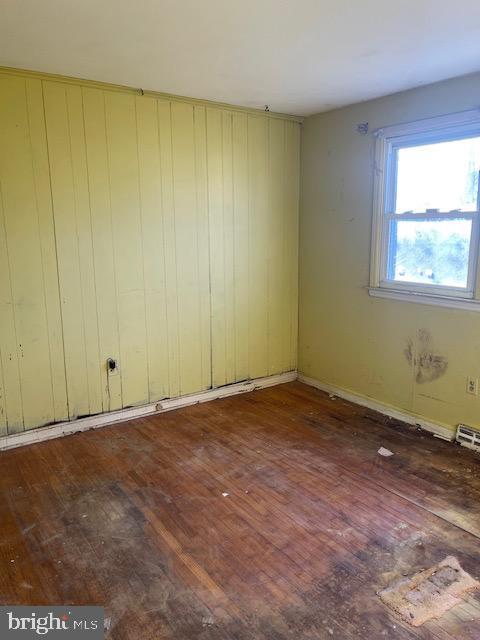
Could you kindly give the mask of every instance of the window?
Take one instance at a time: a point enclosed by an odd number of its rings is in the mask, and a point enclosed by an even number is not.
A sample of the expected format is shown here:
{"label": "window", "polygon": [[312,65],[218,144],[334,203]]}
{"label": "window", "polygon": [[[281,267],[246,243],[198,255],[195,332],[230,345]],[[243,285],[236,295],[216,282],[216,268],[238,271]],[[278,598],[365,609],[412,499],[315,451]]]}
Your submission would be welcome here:
{"label": "window", "polygon": [[398,297],[426,296],[430,298],[474,300],[476,295],[480,214],[480,110],[385,128],[377,132],[375,178],[375,194],[372,247],[371,294]]}

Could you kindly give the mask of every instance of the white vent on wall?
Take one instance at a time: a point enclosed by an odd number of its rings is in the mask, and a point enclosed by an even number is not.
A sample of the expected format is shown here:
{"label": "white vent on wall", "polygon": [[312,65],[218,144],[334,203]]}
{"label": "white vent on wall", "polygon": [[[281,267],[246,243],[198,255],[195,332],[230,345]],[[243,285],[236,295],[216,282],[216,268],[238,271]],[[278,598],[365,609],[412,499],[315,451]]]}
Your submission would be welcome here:
{"label": "white vent on wall", "polygon": [[456,439],[461,445],[475,450],[480,452],[480,430],[472,428],[462,424],[459,424],[457,428]]}

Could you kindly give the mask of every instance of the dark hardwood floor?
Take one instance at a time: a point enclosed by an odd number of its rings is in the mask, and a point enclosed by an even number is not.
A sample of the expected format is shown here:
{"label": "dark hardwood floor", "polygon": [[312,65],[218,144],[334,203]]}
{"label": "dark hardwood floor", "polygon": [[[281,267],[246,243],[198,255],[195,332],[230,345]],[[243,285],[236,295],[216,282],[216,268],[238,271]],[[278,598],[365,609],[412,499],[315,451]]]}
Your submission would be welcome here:
{"label": "dark hardwood floor", "polygon": [[[6,452],[0,453],[0,602],[11,604],[96,604],[104,606],[111,623],[107,637],[117,640],[215,640],[418,639],[480,639],[480,593],[471,594],[442,618],[414,629],[384,607],[375,593],[398,576],[413,574],[453,553],[472,576],[480,577],[480,456],[296,382]],[[376,453],[382,445],[396,454],[384,459]]]}

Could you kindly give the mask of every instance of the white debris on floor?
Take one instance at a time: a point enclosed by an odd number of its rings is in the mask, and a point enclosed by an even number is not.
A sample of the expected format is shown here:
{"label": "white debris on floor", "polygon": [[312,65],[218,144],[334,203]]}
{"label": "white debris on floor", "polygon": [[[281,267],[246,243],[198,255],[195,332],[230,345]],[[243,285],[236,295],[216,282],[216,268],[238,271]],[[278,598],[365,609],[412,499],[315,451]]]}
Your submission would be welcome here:
{"label": "white debris on floor", "polygon": [[384,448],[385,447],[380,447],[378,451],[378,454],[384,457],[390,457],[394,455],[394,453],[388,449]]}

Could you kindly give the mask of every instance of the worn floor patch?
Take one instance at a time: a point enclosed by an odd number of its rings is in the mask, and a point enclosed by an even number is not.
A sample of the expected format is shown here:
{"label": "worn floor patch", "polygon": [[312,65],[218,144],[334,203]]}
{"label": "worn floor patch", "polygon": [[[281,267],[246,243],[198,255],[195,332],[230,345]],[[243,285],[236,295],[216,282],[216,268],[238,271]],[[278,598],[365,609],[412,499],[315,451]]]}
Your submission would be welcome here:
{"label": "worn floor patch", "polygon": [[451,608],[462,601],[462,594],[480,587],[480,583],[462,569],[457,559],[453,556],[449,556],[431,568],[418,573],[410,578],[399,580],[389,587],[379,592],[378,595],[385,604],[397,612],[408,622],[414,626],[419,626],[431,619],[439,617]]}

